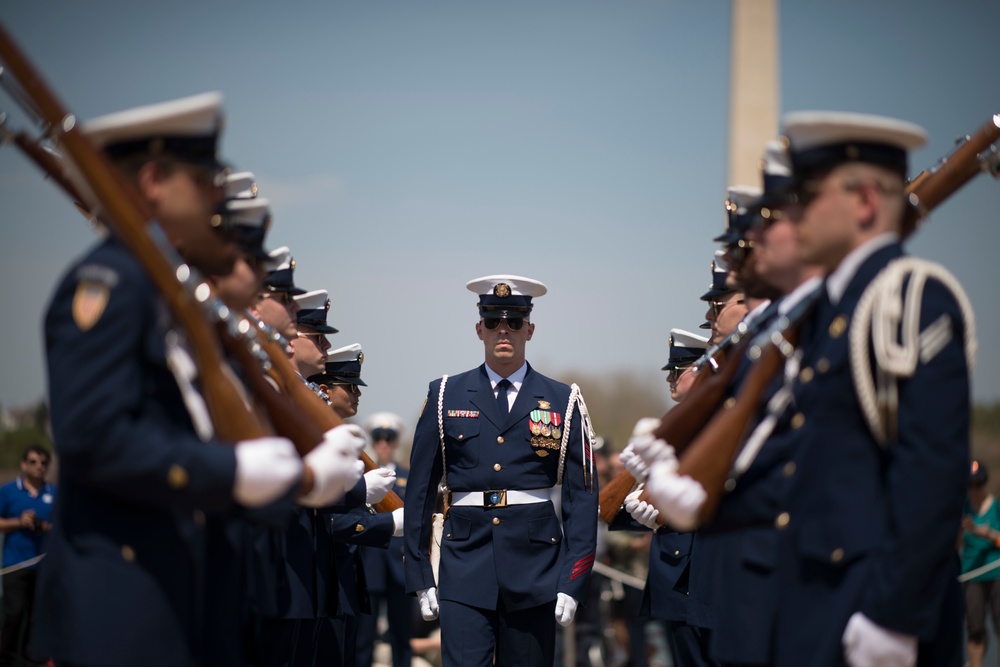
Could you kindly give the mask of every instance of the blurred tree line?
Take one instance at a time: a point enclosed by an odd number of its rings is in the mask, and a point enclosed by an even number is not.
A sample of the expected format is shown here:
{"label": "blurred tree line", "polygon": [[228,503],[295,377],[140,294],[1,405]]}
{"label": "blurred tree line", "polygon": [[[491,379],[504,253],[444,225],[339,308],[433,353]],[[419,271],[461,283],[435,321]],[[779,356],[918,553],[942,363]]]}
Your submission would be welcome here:
{"label": "blurred tree line", "polygon": [[3,416],[2,428],[0,428],[0,471],[19,470],[19,465],[24,449],[31,444],[39,444],[51,450],[52,446],[48,421],[49,415],[47,403],[40,401],[34,405],[2,412]]}

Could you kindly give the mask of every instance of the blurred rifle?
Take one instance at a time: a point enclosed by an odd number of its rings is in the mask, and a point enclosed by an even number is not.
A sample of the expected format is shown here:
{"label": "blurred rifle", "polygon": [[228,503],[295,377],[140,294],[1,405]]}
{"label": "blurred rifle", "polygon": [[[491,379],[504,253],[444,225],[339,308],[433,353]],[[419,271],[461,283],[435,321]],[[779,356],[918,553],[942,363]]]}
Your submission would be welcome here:
{"label": "blurred rifle", "polygon": [[[140,260],[189,337],[205,390],[205,398],[218,436],[232,441],[264,435],[273,424],[278,433],[291,439],[302,456],[322,442],[324,432],[344,422],[308,388],[293,367],[282,346],[267,337],[259,322],[239,318],[211,295],[211,287],[180,260],[164,240],[149,236],[145,227],[150,214],[136,191],[107,159],[75,127],[75,119],[64,111],[0,25],[0,57],[24,84],[23,90],[0,69],[0,81],[8,93],[44,128],[57,127],[63,118],[70,127],[57,135],[70,154],[70,160],[22,132],[4,131],[3,138],[14,142],[41,170],[61,187],[83,214],[93,221],[99,216],[119,236]],[[266,410],[270,423],[260,420],[247,401],[242,387],[222,358],[209,321],[218,324],[220,338],[241,367],[257,402]],[[403,505],[397,494],[392,492],[375,507],[380,511],[391,511]],[[379,467],[364,451],[361,456],[367,471]],[[264,379],[263,372],[268,372],[282,393]],[[72,176],[77,175],[83,181],[78,184]]]}
{"label": "blurred rifle", "polygon": [[0,23],[0,58],[16,80],[30,106],[47,125],[65,148],[69,159],[82,181],[77,191],[88,211],[97,212],[140,261],[186,334],[198,366],[207,405],[216,431],[221,438],[234,441],[258,437],[270,430],[251,409],[243,388],[223,361],[215,334],[196,301],[199,294],[207,297],[208,287],[205,283],[194,285],[190,268],[183,264],[172,266],[148,230],[147,217],[136,204],[138,197],[120,172],[79,130],[75,116],[67,111],[14,42],[4,26]]}
{"label": "blurred rifle", "polygon": [[908,182],[906,189],[910,208],[904,221],[903,238],[907,237],[914,232],[922,220],[943,201],[979,173],[988,171],[995,177],[1000,178],[1000,154],[995,143],[1000,137],[1000,114],[995,114],[980,127],[974,134],[965,136],[951,154],[944,157],[934,166],[921,172]]}
{"label": "blurred rifle", "polygon": [[[707,493],[707,499],[700,511],[700,519],[704,521],[712,517],[724,493],[734,460],[755,422],[768,388],[783,370],[785,362],[795,350],[802,321],[807,317],[817,296],[822,292],[822,288],[799,304],[771,330],[754,338],[747,353],[754,363],[733,400],[728,400],[680,457],[677,475],[688,476],[700,483]],[[907,184],[906,193],[910,204],[923,218],[980,172],[989,171],[998,176],[998,160],[996,147],[992,145],[1000,136],[1000,114],[996,114],[954,152],[929,171],[922,172]]]}
{"label": "blurred rifle", "polygon": [[[784,363],[784,357],[767,341],[757,341],[750,347],[758,359],[735,397],[727,397],[725,390],[735,374],[746,347],[746,337],[755,333],[738,329],[699,360],[702,371],[709,367],[713,373],[698,377],[685,400],[664,416],[654,436],[671,444],[680,458],[679,474],[686,474],[701,482],[710,496],[702,515],[709,517],[718,503],[733,460],[747,432],[747,427],[759,408],[762,394]],[[909,206],[903,225],[903,238],[907,237],[916,229],[917,223],[977,174],[986,170],[1000,178],[1000,156],[994,143],[1000,138],[1000,114],[995,114],[972,136],[967,136],[953,152],[909,181],[905,189]],[[635,479],[627,472],[623,472],[601,489],[600,516],[609,524],[618,512],[625,497],[635,487]],[[771,333],[776,340],[793,341],[797,340],[797,328]]]}
{"label": "blurred rifle", "polygon": [[[673,407],[662,417],[660,424],[653,432],[654,437],[670,443],[678,454],[686,448],[708,422],[727,395],[726,389],[732,380],[739,366],[738,361],[744,351],[748,337],[756,330],[740,323],[740,327],[724,340],[708,350],[695,364],[698,374],[684,401]],[[623,471],[600,489],[599,510],[601,519],[609,524],[617,514],[625,498],[636,485],[636,479],[627,471]]]}
{"label": "blurred rifle", "polygon": [[[258,341],[270,361],[269,375],[282,391],[299,410],[303,421],[316,425],[322,433],[343,423],[330,406],[309,388],[295,369],[283,348],[281,337],[260,322],[253,320],[256,325]],[[390,512],[403,506],[403,502],[394,491],[390,491],[383,500],[373,506],[380,512]],[[379,468],[378,464],[366,453],[362,451],[360,457],[364,464],[366,472]],[[289,435],[290,439],[296,439]]]}

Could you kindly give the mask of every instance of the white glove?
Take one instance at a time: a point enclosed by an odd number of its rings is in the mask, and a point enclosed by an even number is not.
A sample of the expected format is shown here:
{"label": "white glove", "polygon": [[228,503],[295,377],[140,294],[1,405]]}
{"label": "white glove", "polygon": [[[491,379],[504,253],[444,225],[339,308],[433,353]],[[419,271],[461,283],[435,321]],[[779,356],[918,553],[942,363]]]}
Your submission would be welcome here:
{"label": "white glove", "polygon": [[646,527],[655,530],[659,527],[656,521],[659,511],[653,506],[639,498],[643,491],[643,487],[641,486],[626,496],[624,503],[624,508],[637,522]]}
{"label": "white glove", "polygon": [[233,496],[238,503],[246,507],[259,507],[275,501],[300,480],[303,468],[302,463],[293,445],[288,439],[279,437],[263,437],[255,439],[237,442],[235,447],[236,469]]}
{"label": "white glove", "polygon": [[634,453],[651,469],[657,463],[662,462],[672,464],[675,471],[677,466],[677,459],[674,448],[662,439],[657,439],[650,433],[630,437],[629,445]]}
{"label": "white glove", "polygon": [[419,590],[417,593],[420,611],[422,618],[426,621],[431,621],[437,619],[439,614],[439,604],[436,590],[436,586],[431,588]]}
{"label": "white glove", "polygon": [[561,592],[557,594],[557,600],[555,610],[555,617],[558,623],[564,627],[571,624],[575,615],[577,609],[578,603],[575,599],[568,595]]}
{"label": "white glove", "polygon": [[676,474],[676,461],[665,460],[652,464],[646,486],[646,492],[652,503],[665,517],[668,523],[678,530],[684,532],[696,529],[699,519],[699,513],[707,498],[707,494],[701,484],[688,476],[680,476]]}
{"label": "white glove", "polygon": [[394,524],[394,528],[393,537],[398,537],[404,535],[404,509],[402,507],[392,511],[392,515]]}
{"label": "white glove", "polygon": [[851,667],[911,667],[916,664],[918,643],[916,637],[887,629],[876,624],[860,612],[855,612],[850,618],[845,629],[842,639],[846,663]]}
{"label": "white glove", "polygon": [[342,424],[324,434],[324,441],[303,458],[304,463],[311,468],[314,474],[314,485],[311,492],[298,500],[300,504],[310,507],[322,507],[335,502],[357,483],[364,471],[364,463],[357,459],[366,441],[363,430],[355,425]]}
{"label": "white glove", "polygon": [[648,473],[648,466],[634,451],[632,444],[630,444],[619,454],[619,459],[629,473],[636,481],[640,483],[644,482]]}
{"label": "white glove", "polygon": [[385,468],[378,468],[365,473],[364,477],[366,488],[366,503],[371,504],[377,503],[384,499],[394,484],[396,479],[396,471]]}

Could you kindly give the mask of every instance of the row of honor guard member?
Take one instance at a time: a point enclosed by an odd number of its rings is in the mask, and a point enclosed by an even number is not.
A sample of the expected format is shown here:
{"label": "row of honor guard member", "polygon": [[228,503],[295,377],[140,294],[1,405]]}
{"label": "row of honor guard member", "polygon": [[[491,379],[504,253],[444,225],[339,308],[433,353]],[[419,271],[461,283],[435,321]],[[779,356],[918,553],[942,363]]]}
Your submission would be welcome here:
{"label": "row of honor guard member", "polygon": [[[192,664],[206,655],[202,604],[213,583],[199,580],[205,561],[205,517],[278,503],[289,508],[304,468],[289,440],[275,436],[229,444],[215,439],[189,375],[171,372],[180,366],[167,360],[188,356],[181,336],[138,260],[111,234],[71,267],[56,289],[45,319],[49,390],[54,438],[60,458],[60,493],[48,555],[39,573],[37,614],[47,622],[38,625],[34,652],[68,664]],[[89,138],[125,172],[167,239],[191,267],[207,275],[227,275],[240,251],[212,225],[212,218],[224,197],[216,152],[222,116],[220,95],[212,93],[106,116],[82,126]],[[322,480],[334,473],[329,469],[317,469]]]}
{"label": "row of honor guard member", "polygon": [[706,314],[706,322],[700,325],[701,329],[711,330],[710,343],[714,345],[722,340],[745,315],[747,311],[746,303],[744,294],[729,281],[730,269],[725,252],[720,250],[715,252],[714,258],[711,266],[712,272],[712,282],[709,288],[700,298],[708,303],[708,310]]}
{"label": "row of honor guard member", "polygon": [[[411,459],[405,534],[407,591],[416,594],[425,620],[440,616],[443,660],[445,667],[499,665],[552,665],[554,653],[555,623],[570,624],[583,593],[595,554],[598,492],[591,449],[592,431],[580,391],[539,374],[525,361],[525,346],[536,330],[530,319],[534,299],[547,293],[543,283],[516,275],[493,275],[471,281],[466,286],[478,296],[479,321],[475,329],[485,348],[485,363],[473,370],[432,381],[416,430]],[[440,482],[450,494],[450,508],[444,523],[438,575],[436,582],[429,552],[432,519]],[[548,496],[552,488],[561,484],[562,521]]]}
{"label": "row of honor guard member", "polygon": [[[387,623],[386,640],[391,648],[393,667],[409,667],[413,654],[410,643],[417,606],[414,598],[406,594],[403,553],[405,540],[400,536],[392,536],[387,549],[362,546],[361,552],[371,603],[371,614],[362,615],[359,619],[357,650],[357,663],[359,667],[371,667],[377,634],[377,622],[384,607]],[[409,469],[396,460],[405,427],[402,418],[391,412],[378,412],[366,418],[365,429],[368,434],[376,463],[382,468],[396,472],[394,491],[405,502]]]}
{"label": "row of honor guard member", "polygon": [[[376,513],[372,506],[384,499],[396,481],[395,471],[380,467],[367,472],[359,483],[339,502],[330,508],[326,517],[330,540],[330,547],[338,581],[338,596],[330,601],[329,615],[338,643],[338,657],[343,665],[355,665],[359,621],[372,613],[368,589],[367,576],[359,550],[363,546],[385,550],[394,534],[400,537],[403,527],[403,509],[399,508],[391,513]],[[331,351],[323,374],[309,378],[324,387],[329,394],[332,408],[343,418],[356,416],[361,386],[367,386],[361,377],[364,354],[360,344],[356,343]]]}
{"label": "row of honor guard member", "polygon": [[957,582],[958,564],[954,547],[967,480],[969,423],[969,375],[975,348],[973,315],[961,287],[942,267],[904,256],[900,235],[907,204],[903,194],[908,152],[924,143],[924,132],[912,123],[882,117],[830,112],[801,112],[784,117],[800,213],[796,223],[800,259],[821,266],[826,277],[815,307],[802,325],[799,365],[784,384],[790,399],[775,410],[771,404],[761,424],[774,421],[761,451],[780,450],[770,463],[786,473],[759,477],[780,482],[774,492],[776,598],[771,663],[863,666],[889,664],[961,664],[961,597]]}
{"label": "row of honor guard member", "polygon": [[[718,569],[716,626],[712,638],[711,654],[726,664],[768,664],[770,660],[770,638],[773,627],[775,596],[775,530],[772,519],[775,514],[769,492],[777,483],[744,484],[738,478],[742,472],[735,470],[734,485],[723,498],[712,522],[699,531],[706,542],[718,542],[721,559]],[[770,326],[778,316],[787,315],[804,298],[808,298],[819,286],[819,269],[799,260],[794,218],[798,209],[794,195],[790,157],[783,142],[772,141],[767,144],[762,162],[763,194],[751,207],[756,214],[752,224],[738,236],[748,255],[739,272],[740,280],[754,290],[762,283],[781,295],[768,310],[749,324],[751,332]],[[751,364],[744,356],[729,394],[735,394]],[[785,470],[763,466],[773,474],[784,475]],[[749,471],[750,476],[759,472],[759,468]],[[761,453],[762,460],[772,453]],[[742,469],[744,458],[736,466]]]}
{"label": "row of honor guard member", "polygon": [[[696,542],[698,538],[694,532],[679,532],[668,526],[661,527],[657,522],[658,511],[641,497],[649,468],[633,451],[633,447],[626,447],[619,456],[640,485],[626,497],[623,508],[611,525],[611,529],[654,530],[650,548],[648,573],[641,606],[641,614],[664,622],[668,644],[674,665],[678,667],[711,664],[705,657],[707,644],[707,609],[703,601],[692,595],[689,586],[693,569],[698,567]],[[694,363],[706,352],[709,338],[679,329],[671,329],[668,339],[668,360],[662,370],[667,370],[672,400],[683,401],[694,377]],[[659,419],[640,420],[636,427],[636,435],[659,425]]]}

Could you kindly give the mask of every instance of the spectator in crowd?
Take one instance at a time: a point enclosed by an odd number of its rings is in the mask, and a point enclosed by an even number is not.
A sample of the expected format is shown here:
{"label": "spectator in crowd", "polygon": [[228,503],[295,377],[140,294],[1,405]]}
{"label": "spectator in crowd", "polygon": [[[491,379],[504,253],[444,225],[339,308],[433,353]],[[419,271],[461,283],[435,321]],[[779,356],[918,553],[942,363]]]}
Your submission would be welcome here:
{"label": "spectator in crowd", "polygon": [[[51,457],[48,450],[36,443],[25,448],[20,465],[21,473],[16,479],[0,488],[0,531],[4,533],[2,567],[7,568],[28,562],[43,553],[46,535],[51,529],[52,508],[55,497],[55,485],[45,480]],[[0,634],[0,665],[7,667],[14,665],[20,655],[21,664],[27,667],[45,664],[45,660],[36,661],[27,654],[31,631],[31,619],[37,572],[36,563],[9,572],[2,577],[3,593],[3,622]]]}
{"label": "spectator in crowd", "polygon": [[[972,460],[968,499],[963,520],[963,528],[961,541],[963,574],[997,562],[1000,558],[1000,508],[987,487],[988,473],[986,466],[980,460]],[[986,646],[986,617],[988,608],[995,632],[1000,635],[1000,566],[977,575],[964,583],[968,640],[968,667],[982,667]]]}

